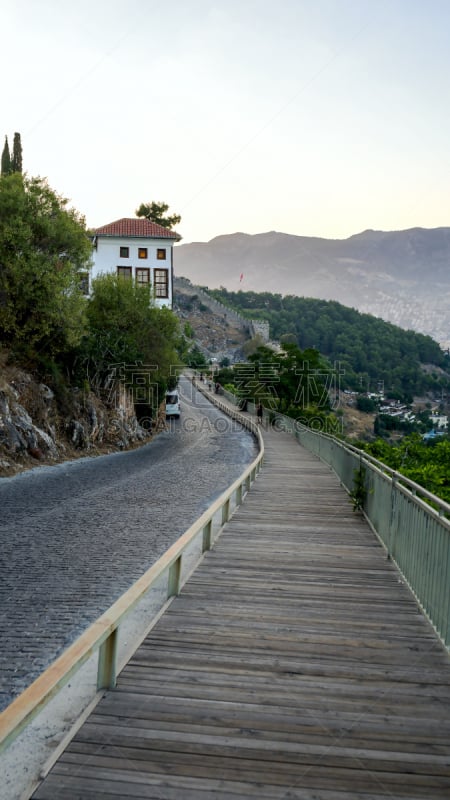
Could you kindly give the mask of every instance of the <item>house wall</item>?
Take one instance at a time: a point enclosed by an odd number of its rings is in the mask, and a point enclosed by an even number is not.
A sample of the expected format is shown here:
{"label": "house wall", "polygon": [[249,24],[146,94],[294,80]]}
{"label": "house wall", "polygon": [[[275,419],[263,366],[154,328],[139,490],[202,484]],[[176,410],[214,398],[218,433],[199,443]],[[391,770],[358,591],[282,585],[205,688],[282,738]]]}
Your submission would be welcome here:
{"label": "house wall", "polygon": [[[100,235],[97,239],[96,247],[93,251],[93,265],[91,271],[91,281],[101,274],[117,274],[117,267],[131,267],[133,280],[136,276],[136,269],[150,269],[150,283],[154,287],[154,269],[168,269],[168,298],[155,298],[155,306],[160,307],[165,306],[171,308],[173,292],[172,281],[172,263],[173,241],[165,239],[112,237],[104,237]],[[138,254],[138,248],[147,248],[147,259],[139,259]],[[129,247],[129,258],[120,257],[120,247]],[[157,249],[166,250],[166,260],[161,260],[157,258]]]}

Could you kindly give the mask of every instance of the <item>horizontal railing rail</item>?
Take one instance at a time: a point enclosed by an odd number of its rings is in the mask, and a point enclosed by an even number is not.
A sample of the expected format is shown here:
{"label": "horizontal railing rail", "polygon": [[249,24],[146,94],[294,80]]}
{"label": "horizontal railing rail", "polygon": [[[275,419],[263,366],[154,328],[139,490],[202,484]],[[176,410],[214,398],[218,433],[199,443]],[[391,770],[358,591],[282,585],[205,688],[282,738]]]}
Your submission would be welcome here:
{"label": "horizontal railing rail", "polygon": [[[116,685],[117,671],[118,636],[120,627],[143,598],[163,575],[167,575],[167,600],[177,595],[188,576],[183,573],[183,555],[196,538],[200,536],[201,556],[210,549],[221,528],[229,519],[233,510],[240,504],[260,470],[264,455],[264,442],[260,431],[254,422],[216,400],[216,404],[253,433],[258,440],[259,454],[238,478],[166,552],[157,562],[153,565],[48,668],[19,696],[12,702],[0,716],[0,752],[6,749],[47,704],[67,683],[91,656],[98,652],[97,681],[97,690],[112,688]],[[213,521],[216,516],[220,516],[219,530],[213,536]]]}

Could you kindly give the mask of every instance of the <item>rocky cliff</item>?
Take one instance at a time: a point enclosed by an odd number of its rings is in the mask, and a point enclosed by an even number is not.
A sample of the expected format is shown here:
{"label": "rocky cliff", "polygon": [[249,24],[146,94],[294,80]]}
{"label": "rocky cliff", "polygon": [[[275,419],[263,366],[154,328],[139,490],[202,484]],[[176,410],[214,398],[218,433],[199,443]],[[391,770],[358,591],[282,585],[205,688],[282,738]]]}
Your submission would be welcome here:
{"label": "rocky cliff", "polygon": [[3,361],[0,365],[0,476],[4,477],[40,464],[51,464],[85,455],[94,455],[126,449],[149,440],[164,424],[162,417],[157,420],[153,431],[139,424],[130,397],[124,388],[117,385],[113,403],[107,404],[91,392],[84,392],[79,389],[66,389],[63,396],[57,396],[54,390],[31,374],[15,366],[7,366]]}

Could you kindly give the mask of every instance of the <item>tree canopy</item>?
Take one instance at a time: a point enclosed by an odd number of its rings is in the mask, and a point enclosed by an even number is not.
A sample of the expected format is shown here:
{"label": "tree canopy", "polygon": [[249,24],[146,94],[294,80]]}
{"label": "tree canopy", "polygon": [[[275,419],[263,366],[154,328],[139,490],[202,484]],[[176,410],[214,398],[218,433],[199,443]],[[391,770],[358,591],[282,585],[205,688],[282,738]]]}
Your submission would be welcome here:
{"label": "tree canopy", "polygon": [[283,345],[280,353],[262,345],[248,357],[248,362],[235,364],[232,368],[220,369],[216,379],[234,391],[241,401],[250,400],[257,402],[261,401],[266,408],[280,412],[316,429],[337,432],[339,427],[332,411],[337,379],[333,369],[320,353],[312,348],[302,351],[295,345],[287,343]]}
{"label": "tree canopy", "polygon": [[18,171],[0,178],[0,342],[11,348],[25,350],[29,356],[38,350],[50,354],[64,351],[78,342],[83,332],[85,300],[79,292],[79,270],[89,267],[91,247],[86,231],[84,218],[76,211],[68,208],[68,201],[54,192],[44,179],[23,177]]}
{"label": "tree canopy", "polygon": [[136,211],[136,216],[145,218],[152,222],[153,222],[171,230],[181,221],[181,216],[176,214],[169,216],[165,216],[170,206],[164,202],[157,202],[153,201],[148,203],[142,203]]}
{"label": "tree canopy", "polygon": [[176,374],[180,361],[177,350],[180,342],[180,332],[177,318],[170,309],[154,307],[150,285],[140,285],[113,274],[98,276],[92,283],[92,294],[87,307],[88,329],[76,354],[78,378],[88,381],[91,387],[101,392],[112,375],[120,379],[133,391],[135,402],[139,406],[139,397],[146,397],[148,401],[140,403],[155,410],[172,376]]}

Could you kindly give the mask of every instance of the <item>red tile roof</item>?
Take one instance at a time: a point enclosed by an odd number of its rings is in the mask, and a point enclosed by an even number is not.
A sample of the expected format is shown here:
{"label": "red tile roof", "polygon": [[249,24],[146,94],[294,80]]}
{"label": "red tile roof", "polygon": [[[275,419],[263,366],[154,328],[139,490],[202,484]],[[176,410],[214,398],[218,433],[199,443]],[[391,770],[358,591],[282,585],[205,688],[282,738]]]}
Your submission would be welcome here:
{"label": "red tile roof", "polygon": [[151,238],[163,238],[177,240],[181,238],[176,232],[143,218],[123,218],[93,230],[95,234],[105,236]]}

